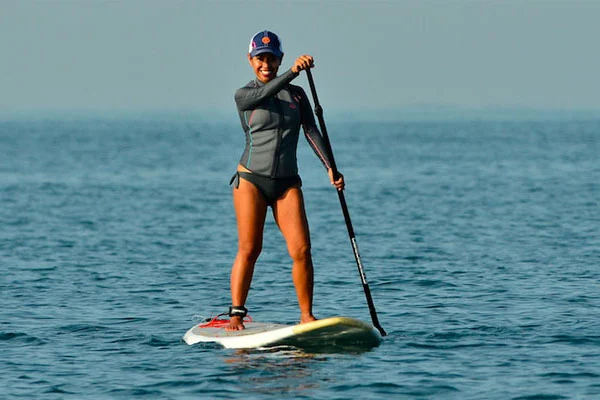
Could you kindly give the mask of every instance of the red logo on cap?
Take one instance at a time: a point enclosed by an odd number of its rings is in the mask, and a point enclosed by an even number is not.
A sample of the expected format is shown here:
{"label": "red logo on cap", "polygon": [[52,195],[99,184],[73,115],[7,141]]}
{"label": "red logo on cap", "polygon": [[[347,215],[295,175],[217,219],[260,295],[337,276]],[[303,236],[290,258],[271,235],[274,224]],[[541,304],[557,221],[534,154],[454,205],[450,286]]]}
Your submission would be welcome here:
{"label": "red logo on cap", "polygon": [[262,43],[266,45],[268,45],[270,43],[271,39],[267,36],[266,36],[262,38]]}

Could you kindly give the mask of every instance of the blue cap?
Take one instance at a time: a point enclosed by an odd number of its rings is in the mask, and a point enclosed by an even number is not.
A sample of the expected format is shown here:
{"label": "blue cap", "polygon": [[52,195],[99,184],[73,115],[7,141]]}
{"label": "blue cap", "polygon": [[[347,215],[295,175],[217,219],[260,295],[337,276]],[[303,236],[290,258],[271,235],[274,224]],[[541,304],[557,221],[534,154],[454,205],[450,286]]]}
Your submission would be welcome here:
{"label": "blue cap", "polygon": [[258,32],[254,35],[250,42],[248,51],[251,57],[264,53],[270,53],[274,54],[277,58],[282,58],[283,54],[283,51],[280,39],[278,37],[275,33],[266,30]]}

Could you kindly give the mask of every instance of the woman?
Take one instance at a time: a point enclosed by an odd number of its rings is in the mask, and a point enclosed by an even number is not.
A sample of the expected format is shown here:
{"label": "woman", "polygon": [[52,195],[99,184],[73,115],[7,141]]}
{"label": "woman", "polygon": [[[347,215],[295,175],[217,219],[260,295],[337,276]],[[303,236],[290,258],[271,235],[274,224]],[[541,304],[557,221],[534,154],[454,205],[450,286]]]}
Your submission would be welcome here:
{"label": "woman", "polygon": [[290,83],[303,70],[313,67],[313,58],[308,55],[299,56],[290,69],[278,76],[278,71],[284,55],[278,35],[268,31],[261,31],[252,38],[247,58],[257,78],[235,92],[235,99],[242,126],[246,136],[246,145],[236,172],[232,180],[234,184],[233,199],[238,228],[238,252],[231,271],[231,285],[232,305],[229,311],[230,321],[227,330],[244,330],[243,319],[247,312],[245,305],[252,278],[255,263],[261,251],[264,225],[268,206],[272,208],[274,218],[286,241],[288,251],[293,261],[292,274],[301,313],[300,322],[304,323],[316,320],[312,312],[313,286],[313,270],[309,231],[298,172],[296,156],[297,144],[301,125],[309,143],[328,171],[332,183],[340,191],[345,187],[342,175],[333,183],[333,175],[320,133],[316,126],[310,104],[303,89]]}

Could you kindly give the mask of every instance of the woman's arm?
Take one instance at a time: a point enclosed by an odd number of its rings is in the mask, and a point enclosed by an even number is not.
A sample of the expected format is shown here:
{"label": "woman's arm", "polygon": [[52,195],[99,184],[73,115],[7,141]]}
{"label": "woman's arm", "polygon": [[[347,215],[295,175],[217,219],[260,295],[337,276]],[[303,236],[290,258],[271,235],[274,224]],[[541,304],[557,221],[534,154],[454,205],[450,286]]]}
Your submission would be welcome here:
{"label": "woman's arm", "polygon": [[235,100],[238,110],[243,111],[254,109],[258,105],[267,98],[276,94],[280,91],[298,75],[290,69],[283,74],[276,77],[262,86],[248,86],[238,89],[235,94]]}

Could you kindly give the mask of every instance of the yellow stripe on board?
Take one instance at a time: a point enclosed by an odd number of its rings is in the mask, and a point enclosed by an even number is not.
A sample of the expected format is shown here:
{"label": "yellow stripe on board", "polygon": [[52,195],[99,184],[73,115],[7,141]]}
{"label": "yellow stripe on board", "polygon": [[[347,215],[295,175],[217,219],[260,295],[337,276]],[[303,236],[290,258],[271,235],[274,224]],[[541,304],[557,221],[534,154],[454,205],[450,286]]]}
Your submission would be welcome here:
{"label": "yellow stripe on board", "polygon": [[340,326],[354,327],[359,328],[370,331],[372,328],[371,326],[361,321],[354,319],[346,317],[332,317],[323,319],[307,323],[301,324],[294,326],[293,330],[294,334],[301,334],[329,327]]}

